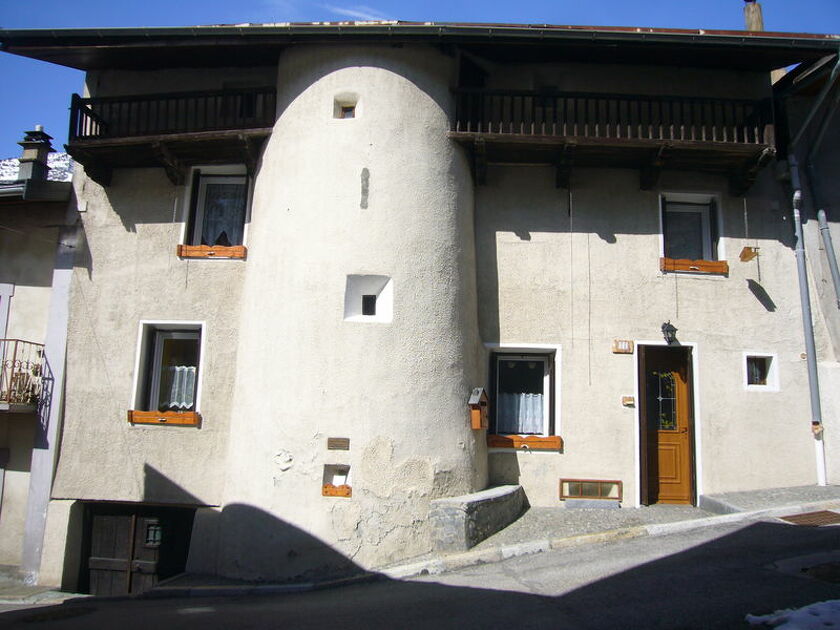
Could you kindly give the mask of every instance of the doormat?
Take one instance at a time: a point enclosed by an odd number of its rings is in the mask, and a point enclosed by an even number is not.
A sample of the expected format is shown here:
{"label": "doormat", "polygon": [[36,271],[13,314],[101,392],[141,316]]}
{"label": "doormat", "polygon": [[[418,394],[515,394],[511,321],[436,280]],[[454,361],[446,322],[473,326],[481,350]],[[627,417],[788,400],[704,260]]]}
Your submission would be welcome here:
{"label": "doormat", "polygon": [[840,513],[825,510],[781,517],[780,519],[796,525],[811,526],[818,526],[840,524]]}

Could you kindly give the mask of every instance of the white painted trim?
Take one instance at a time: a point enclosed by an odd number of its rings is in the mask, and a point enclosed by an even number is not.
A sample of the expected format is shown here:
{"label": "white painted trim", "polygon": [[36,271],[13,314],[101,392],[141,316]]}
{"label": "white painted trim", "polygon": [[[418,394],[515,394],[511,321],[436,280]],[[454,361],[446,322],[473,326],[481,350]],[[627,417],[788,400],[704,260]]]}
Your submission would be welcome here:
{"label": "white painted trim", "polygon": [[12,283],[0,283],[0,338],[6,338],[10,308],[10,301],[14,294],[15,285]]}
{"label": "white painted trim", "polygon": [[[778,357],[776,353],[755,351],[745,351],[742,353],[741,368],[743,378],[742,383],[745,390],[753,392],[778,392],[779,388]],[[766,385],[752,385],[748,383],[748,378],[747,361],[748,357],[771,358]]]}
{"label": "white painted trim", "polygon": [[195,404],[196,413],[201,413],[201,395],[205,369],[201,368],[205,361],[206,340],[208,327],[205,321],[167,320],[140,320],[136,342],[136,351],[132,390],[129,409],[136,410],[141,387],[141,379],[145,374],[147,368],[144,361],[143,351],[145,338],[152,330],[161,328],[172,330],[199,330],[200,338],[198,380],[196,387]]}
{"label": "white painted trim", "polygon": [[[513,352],[519,352],[525,354],[547,354],[554,353],[555,377],[555,387],[551,393],[554,404],[554,416],[555,420],[554,435],[562,435],[561,429],[562,355],[561,345],[555,344],[542,344],[485,342],[483,347],[491,353],[496,351]],[[491,452],[496,452],[496,449],[487,449]],[[497,449],[503,451],[509,451],[509,449]]]}
{"label": "white painted trim", "polygon": [[[694,447],[694,458],[695,504],[699,504],[699,498],[702,494],[702,475],[703,471],[701,417],[699,365],[699,344],[695,342],[681,342],[680,346],[692,348],[692,384],[694,420],[693,425]],[[636,488],[633,507],[641,507],[641,475],[640,444],[641,438],[639,429],[640,423],[640,392],[638,375],[639,371],[639,346],[667,346],[664,340],[640,340],[636,339],[633,344],[636,349],[636,359],[634,363],[634,389],[637,400],[634,413],[635,422],[634,431],[634,446],[635,476]]]}

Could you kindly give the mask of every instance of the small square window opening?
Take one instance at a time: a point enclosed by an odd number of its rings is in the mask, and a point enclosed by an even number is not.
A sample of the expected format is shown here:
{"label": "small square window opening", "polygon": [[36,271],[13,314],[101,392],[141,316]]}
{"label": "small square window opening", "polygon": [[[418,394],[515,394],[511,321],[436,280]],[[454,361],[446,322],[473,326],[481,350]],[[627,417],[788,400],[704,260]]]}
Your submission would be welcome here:
{"label": "small square window opening", "polygon": [[362,314],[366,316],[372,316],[376,315],[376,295],[362,295]]}
{"label": "small square window opening", "polygon": [[357,275],[353,274],[346,277],[346,281],[344,305],[344,320],[351,322],[380,323],[391,323],[393,316],[393,281],[389,276],[379,275]]}
{"label": "small square window opening", "polygon": [[355,118],[355,105],[345,105],[341,107],[340,114],[340,118],[344,119],[348,119]]}
{"label": "small square window opening", "polygon": [[745,389],[755,391],[773,392],[778,391],[779,386],[778,375],[778,362],[776,356],[770,353],[765,354],[749,352],[745,352],[743,356],[744,382]]}

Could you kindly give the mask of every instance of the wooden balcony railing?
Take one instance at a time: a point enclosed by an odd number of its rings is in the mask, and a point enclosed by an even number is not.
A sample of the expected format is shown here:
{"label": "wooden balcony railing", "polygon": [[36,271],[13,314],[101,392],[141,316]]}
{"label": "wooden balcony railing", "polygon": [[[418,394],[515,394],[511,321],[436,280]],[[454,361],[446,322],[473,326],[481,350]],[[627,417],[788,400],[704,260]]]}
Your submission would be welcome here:
{"label": "wooden balcony railing", "polygon": [[605,140],[693,141],[697,142],[764,145],[773,145],[773,113],[771,100],[748,100],[558,92],[516,91],[462,88],[456,90],[456,114],[452,129],[456,133],[503,134],[525,136],[576,137]]}
{"label": "wooden balcony railing", "polygon": [[0,404],[11,405],[37,405],[41,395],[42,390],[44,366],[44,345],[16,339],[0,339],[0,397]]}
{"label": "wooden balcony railing", "polygon": [[70,143],[78,141],[214,131],[273,127],[275,120],[276,96],[275,87],[254,88],[117,97],[83,98],[76,94],[72,96],[69,137]]}

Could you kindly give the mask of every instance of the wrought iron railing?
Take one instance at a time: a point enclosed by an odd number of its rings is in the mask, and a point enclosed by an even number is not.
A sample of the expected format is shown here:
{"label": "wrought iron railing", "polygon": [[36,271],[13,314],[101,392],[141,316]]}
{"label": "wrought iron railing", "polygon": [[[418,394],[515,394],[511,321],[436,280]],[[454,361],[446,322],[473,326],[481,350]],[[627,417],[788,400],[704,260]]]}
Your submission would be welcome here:
{"label": "wrought iron railing", "polygon": [[276,92],[274,87],[254,88],[115,97],[83,98],[76,94],[72,96],[69,137],[70,142],[81,140],[163,135],[167,134],[272,127],[275,121]]}
{"label": "wrought iron railing", "polygon": [[461,88],[456,90],[456,115],[451,130],[458,132],[493,134],[513,134],[533,136],[572,136],[596,139],[629,139],[759,144],[773,144],[773,111],[771,100],[749,100],[559,92],[493,90],[476,88]]}
{"label": "wrought iron railing", "polygon": [[41,397],[45,365],[44,358],[44,345],[16,339],[0,339],[0,399],[0,403],[23,405],[36,405]]}

